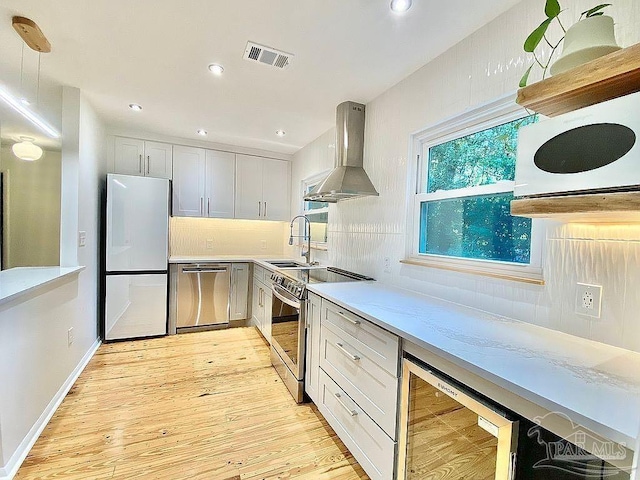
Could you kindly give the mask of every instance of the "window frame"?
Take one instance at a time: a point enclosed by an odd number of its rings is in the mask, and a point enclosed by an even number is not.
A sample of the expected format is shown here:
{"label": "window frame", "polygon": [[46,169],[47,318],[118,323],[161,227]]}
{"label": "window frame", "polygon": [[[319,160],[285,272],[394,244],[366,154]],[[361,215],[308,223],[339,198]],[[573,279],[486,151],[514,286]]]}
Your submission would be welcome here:
{"label": "window frame", "polygon": [[542,259],[545,234],[542,221],[532,219],[530,260],[530,264],[520,264],[495,260],[465,258],[423,253],[419,253],[420,233],[420,211],[422,202],[429,201],[513,192],[516,181],[500,181],[493,184],[450,190],[440,190],[430,193],[422,193],[422,186],[426,185],[428,170],[428,150],[433,146],[525,117],[529,114],[516,103],[514,94],[509,94],[488,103],[462,112],[414,133],[411,137],[411,156],[414,162],[409,162],[412,170],[409,191],[406,257],[403,263],[416,264],[431,267],[539,284],[543,283]]}
{"label": "window frame", "polygon": [[[306,178],[301,181],[301,199],[300,214],[303,215],[325,213],[329,216],[329,204],[325,207],[318,209],[305,209],[307,202],[303,199],[309,187],[314,187],[319,183],[324,180],[331,171],[332,170],[327,170]],[[311,241],[311,249],[327,250],[328,242],[328,238],[326,242]],[[299,228],[298,235],[304,235],[304,222],[301,222]],[[329,223],[329,219],[327,219],[327,230]],[[300,245],[300,239],[298,239],[298,245]]]}

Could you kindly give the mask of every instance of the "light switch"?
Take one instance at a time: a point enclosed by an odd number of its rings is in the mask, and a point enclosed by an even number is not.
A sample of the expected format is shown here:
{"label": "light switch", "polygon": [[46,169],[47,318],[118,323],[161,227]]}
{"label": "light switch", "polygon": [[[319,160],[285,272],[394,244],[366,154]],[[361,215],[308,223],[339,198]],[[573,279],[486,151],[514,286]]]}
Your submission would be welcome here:
{"label": "light switch", "polygon": [[78,243],[80,247],[82,247],[86,246],[86,231],[79,231],[78,238]]}

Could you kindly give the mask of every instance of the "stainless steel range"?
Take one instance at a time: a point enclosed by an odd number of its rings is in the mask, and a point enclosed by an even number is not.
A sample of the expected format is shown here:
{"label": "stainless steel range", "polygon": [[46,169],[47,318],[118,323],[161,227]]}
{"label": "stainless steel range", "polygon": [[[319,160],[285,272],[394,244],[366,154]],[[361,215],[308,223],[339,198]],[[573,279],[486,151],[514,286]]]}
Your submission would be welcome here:
{"label": "stainless steel range", "polygon": [[346,271],[333,267],[313,267],[301,269],[282,269],[271,275],[272,284],[271,347],[271,362],[296,401],[302,403],[304,396],[304,371],[306,322],[305,317],[305,304],[307,296],[306,285],[310,283],[345,282],[375,280],[372,278]]}

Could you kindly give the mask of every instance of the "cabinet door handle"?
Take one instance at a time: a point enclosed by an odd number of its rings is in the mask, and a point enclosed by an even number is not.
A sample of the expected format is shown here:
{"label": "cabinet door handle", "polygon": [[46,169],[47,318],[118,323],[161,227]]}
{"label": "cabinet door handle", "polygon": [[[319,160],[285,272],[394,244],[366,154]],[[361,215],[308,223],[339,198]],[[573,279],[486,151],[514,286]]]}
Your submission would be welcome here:
{"label": "cabinet door handle", "polygon": [[200,202],[200,215],[203,215],[204,203],[204,197],[201,197]]}
{"label": "cabinet door handle", "polygon": [[207,198],[207,216],[210,216],[210,198]]}
{"label": "cabinet door handle", "polygon": [[264,210],[264,216],[266,219],[267,215],[267,203],[265,200],[264,205],[265,205]]}
{"label": "cabinet door handle", "polygon": [[349,414],[351,416],[357,416],[358,412],[357,411],[350,408],[342,401],[342,395],[339,393],[335,393],[334,395],[341,407],[345,409]]}
{"label": "cabinet door handle", "polygon": [[260,218],[261,214],[261,202],[258,202],[259,211],[258,215]]}
{"label": "cabinet door handle", "polygon": [[150,172],[150,156],[147,156],[147,164],[146,173],[149,174]]}
{"label": "cabinet door handle", "polygon": [[348,317],[342,312],[335,312],[339,317],[357,326],[358,326],[362,323],[361,322],[360,320],[352,319]]}
{"label": "cabinet door handle", "polygon": [[142,157],[143,157],[141,153],[139,156],[139,173],[143,174],[142,161]]}
{"label": "cabinet door handle", "polygon": [[335,344],[343,353],[354,361],[357,361],[361,358],[357,355],[353,354],[346,349],[343,345],[342,343],[336,342]]}

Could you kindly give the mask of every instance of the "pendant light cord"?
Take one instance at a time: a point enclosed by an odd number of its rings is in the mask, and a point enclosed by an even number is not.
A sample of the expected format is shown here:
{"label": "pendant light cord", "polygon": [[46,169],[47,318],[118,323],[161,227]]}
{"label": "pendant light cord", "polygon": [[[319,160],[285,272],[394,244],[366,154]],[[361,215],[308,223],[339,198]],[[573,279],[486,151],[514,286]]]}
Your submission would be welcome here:
{"label": "pendant light cord", "polygon": [[24,42],[22,42],[21,60],[20,77],[20,91],[22,95],[24,95],[23,82],[24,61]]}
{"label": "pendant light cord", "polygon": [[39,101],[40,81],[41,60],[41,54],[42,53],[38,52],[38,62],[37,83],[36,104],[39,108]]}

